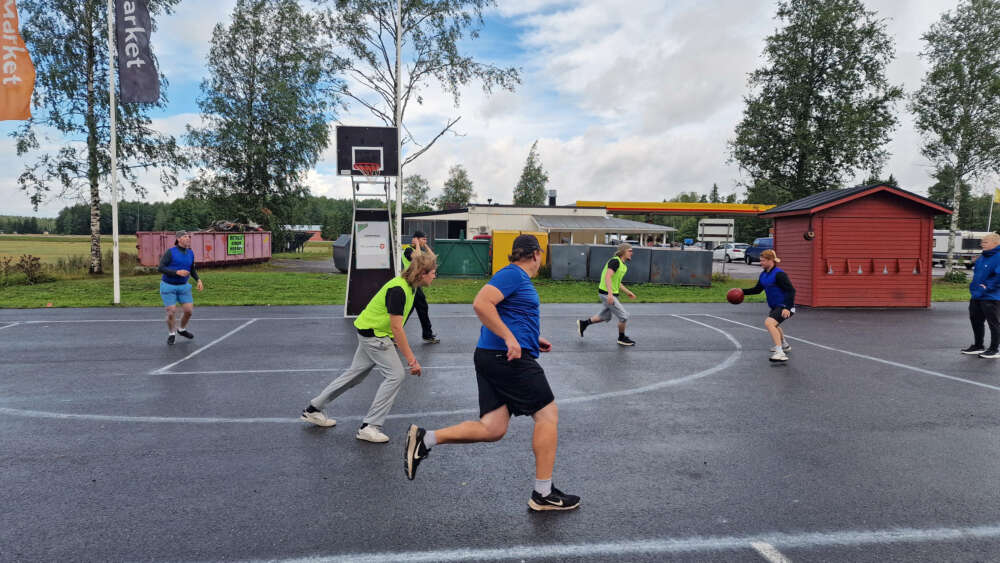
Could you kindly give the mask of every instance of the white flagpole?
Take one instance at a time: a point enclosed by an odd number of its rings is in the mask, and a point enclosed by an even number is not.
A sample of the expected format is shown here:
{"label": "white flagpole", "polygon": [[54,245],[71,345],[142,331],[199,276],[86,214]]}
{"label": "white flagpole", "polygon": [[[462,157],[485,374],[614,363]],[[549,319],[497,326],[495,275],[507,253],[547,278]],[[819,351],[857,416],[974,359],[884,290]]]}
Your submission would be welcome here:
{"label": "white flagpole", "polygon": [[108,33],[109,61],[110,137],[110,155],[111,163],[110,168],[112,207],[113,267],[113,304],[120,304],[120,268],[119,245],[118,210],[117,168],[117,138],[116,123],[115,70],[114,11],[114,0],[108,0],[107,5]]}
{"label": "white flagpole", "polygon": [[402,77],[401,48],[403,28],[402,19],[402,0],[397,0],[396,11],[396,37],[395,46],[396,50],[395,103],[395,114],[394,119],[397,130],[396,146],[397,150],[398,166],[396,181],[396,239],[393,251],[389,254],[394,257],[396,276],[400,275],[401,261],[395,253],[400,252],[402,244],[402,199],[403,193],[402,188],[403,172],[402,168],[403,162],[401,142],[401,128],[402,108],[401,104],[402,90]]}

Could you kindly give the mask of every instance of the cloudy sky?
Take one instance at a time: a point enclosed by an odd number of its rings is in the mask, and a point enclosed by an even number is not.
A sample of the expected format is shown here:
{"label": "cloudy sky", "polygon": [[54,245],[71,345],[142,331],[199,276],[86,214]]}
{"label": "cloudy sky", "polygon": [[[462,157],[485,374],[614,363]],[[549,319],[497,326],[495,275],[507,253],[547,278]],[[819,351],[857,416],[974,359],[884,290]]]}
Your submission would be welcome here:
{"label": "cloudy sky", "polygon": [[[425,90],[423,106],[410,105],[407,121],[419,139],[428,141],[448,119],[461,116],[456,136],[445,136],[405,171],[423,175],[431,182],[432,196],[438,194],[451,166],[462,163],[472,178],[478,201],[509,202],[533,141],[538,141],[541,160],[562,205],[579,200],[659,201],[683,191],[707,192],[715,182],[723,194],[740,191],[741,172],[727,161],[726,144],[742,114],[747,74],[762,64],[761,54],[765,38],[776,30],[775,3],[749,0],[634,0],[626,4],[601,0],[498,0],[499,7],[489,12],[480,39],[466,43],[466,50],[481,60],[522,69],[522,85],[515,91],[485,95],[477,85],[469,85],[456,108],[449,96],[433,89]],[[227,19],[235,1],[198,2],[183,0],[175,14],[162,18],[152,40],[169,83],[170,108],[155,118],[161,131],[178,135],[198,118],[197,99],[213,24]],[[958,0],[865,0],[868,7],[884,18],[896,44],[896,58],[889,69],[889,79],[909,92],[918,87],[926,67],[918,56],[921,34],[947,10],[953,10]],[[903,103],[897,107],[901,122],[889,147],[892,156],[884,172],[893,174],[903,187],[922,194],[932,182],[930,166],[919,153],[920,141]],[[0,214],[35,214],[15,181],[23,166],[7,133],[13,130],[14,122],[0,122]],[[334,148],[330,147],[308,178],[313,194],[349,198],[349,180],[336,176]],[[350,125],[380,125],[361,109],[340,115],[339,123]],[[182,195],[182,187],[166,194],[151,176],[148,187],[150,200],[170,200]],[[52,199],[39,209],[37,216],[53,216],[71,201]],[[975,186],[985,191],[989,179]]]}

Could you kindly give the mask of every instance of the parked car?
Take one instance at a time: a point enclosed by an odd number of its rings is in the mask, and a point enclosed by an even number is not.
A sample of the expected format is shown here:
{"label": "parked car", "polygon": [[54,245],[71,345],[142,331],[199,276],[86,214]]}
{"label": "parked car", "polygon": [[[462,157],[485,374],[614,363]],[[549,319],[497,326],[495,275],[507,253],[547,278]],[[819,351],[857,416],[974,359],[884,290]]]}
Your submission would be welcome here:
{"label": "parked car", "polygon": [[745,249],[744,256],[744,260],[746,264],[751,264],[754,262],[759,262],[761,252],[768,249],[773,249],[774,245],[773,237],[762,237],[754,240],[752,245],[749,248]]}
{"label": "parked car", "polygon": [[713,250],[713,260],[723,260],[726,262],[731,262],[735,260],[742,261],[744,258],[744,252],[750,245],[743,243],[727,243],[716,246]]}

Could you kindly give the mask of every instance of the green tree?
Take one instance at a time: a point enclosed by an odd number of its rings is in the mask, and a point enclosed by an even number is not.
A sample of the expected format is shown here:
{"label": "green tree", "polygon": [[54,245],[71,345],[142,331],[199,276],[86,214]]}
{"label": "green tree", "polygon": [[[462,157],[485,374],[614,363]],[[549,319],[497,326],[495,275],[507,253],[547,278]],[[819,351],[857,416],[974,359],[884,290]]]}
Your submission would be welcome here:
{"label": "green tree", "polygon": [[708,198],[710,203],[720,203],[721,201],[718,187],[716,183],[713,184],[711,191]]}
{"label": "green tree", "polygon": [[[451,95],[457,108],[461,89],[473,80],[479,81],[488,94],[495,86],[511,91],[521,82],[517,69],[499,67],[478,61],[462,52],[468,40],[478,38],[484,12],[496,6],[494,0],[410,0],[402,3],[402,22],[397,22],[396,14],[397,0],[314,0],[327,8],[322,19],[326,33],[345,50],[336,63],[355,79],[353,84],[343,83],[339,91],[344,97],[366,108],[386,125],[399,127],[402,144],[419,147],[409,153],[401,163],[401,169],[424,153],[459,121],[460,116],[449,118],[438,133],[428,141],[418,142],[405,126],[405,114],[410,103],[424,104],[420,92],[433,81]],[[404,61],[396,56],[395,39],[401,37]],[[401,91],[400,107],[396,107],[397,80]]]}
{"label": "green tree", "polygon": [[757,190],[758,180],[766,180],[768,193],[775,199],[763,203],[779,204],[839,186],[859,170],[879,170],[888,156],[884,147],[897,122],[894,112],[895,102],[902,97],[902,88],[888,84],[884,71],[894,55],[893,41],[886,32],[884,23],[859,0],[779,0],[777,17],[785,26],[767,38],[764,53],[767,63],[750,74],[748,83],[754,92],[746,97],[743,116],[729,145],[731,158],[752,177],[747,192]]}
{"label": "green tree", "polygon": [[420,175],[406,176],[403,183],[403,208],[404,212],[415,212],[428,211],[432,210],[431,202],[429,197],[430,185],[428,181]]}
{"label": "green tree", "polygon": [[229,25],[217,24],[214,30],[207,65],[211,76],[202,82],[198,103],[206,126],[188,129],[188,142],[194,147],[198,160],[204,167],[188,187],[189,195],[208,198],[229,218],[260,224],[272,232],[273,246],[281,246],[283,227],[293,215],[295,206],[308,192],[302,181],[306,172],[313,167],[329,141],[329,122],[336,99],[326,93],[338,83],[331,69],[327,48],[317,38],[319,31],[315,17],[303,12],[295,0],[238,0]]}
{"label": "green tree", "polygon": [[542,166],[537,151],[537,139],[530,150],[519,181],[514,190],[513,204],[526,206],[539,205],[544,205],[546,201],[546,186],[549,179]]}
{"label": "green tree", "polygon": [[[927,43],[921,54],[930,67],[919,88],[912,96],[910,108],[916,116],[916,125],[923,138],[922,154],[940,170],[949,167],[951,171],[953,212],[949,227],[953,233],[960,228],[963,199],[961,192],[963,181],[1000,169],[1000,47],[1000,3],[996,0],[963,0],[954,12],[946,12],[921,38]],[[946,270],[951,271],[955,239],[953,235],[949,240]]]}
{"label": "green tree", "polygon": [[[928,188],[928,198],[953,208],[957,208],[969,210],[972,202],[971,185],[963,180],[959,182],[958,204],[955,203],[955,172],[952,167],[947,165],[933,174],[937,182]],[[952,216],[939,215],[934,218],[935,229],[949,229],[952,220]],[[955,227],[960,230],[970,228],[967,218],[964,213]]]}
{"label": "green tree", "polygon": [[436,204],[439,209],[450,209],[467,207],[472,198],[476,197],[473,187],[473,183],[469,177],[467,172],[462,165],[454,165],[449,170],[449,176],[444,185],[442,195],[436,199]]}
{"label": "green tree", "polygon": [[[32,106],[34,116],[14,132],[19,157],[38,151],[37,159],[25,165],[17,181],[36,209],[54,189],[57,196],[78,197],[86,195],[90,202],[90,272],[102,272],[100,237],[101,183],[107,183],[110,167],[110,115],[108,85],[107,29],[107,3],[102,0],[22,0],[19,6],[23,17],[22,33],[35,65],[37,75]],[[116,107],[118,175],[125,185],[141,195],[146,192],[135,174],[139,168],[158,168],[164,190],[176,186],[177,170],[185,164],[174,138],[153,131],[149,113],[166,106],[166,79],[161,75],[161,98],[154,104],[121,104]],[[155,31],[157,14],[170,13],[179,0],[149,0],[148,6]],[[47,131],[57,131],[61,136],[58,142],[43,137]]]}

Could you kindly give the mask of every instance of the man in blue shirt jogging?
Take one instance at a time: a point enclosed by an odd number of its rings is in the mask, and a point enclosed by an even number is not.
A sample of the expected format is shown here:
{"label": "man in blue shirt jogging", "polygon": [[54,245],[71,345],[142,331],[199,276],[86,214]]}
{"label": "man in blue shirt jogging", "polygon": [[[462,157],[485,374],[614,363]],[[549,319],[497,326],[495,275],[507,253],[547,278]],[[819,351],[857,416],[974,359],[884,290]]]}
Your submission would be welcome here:
{"label": "man in blue shirt jogging", "polygon": [[540,352],[549,352],[552,346],[548,340],[540,336],[540,305],[537,292],[531,282],[542,263],[542,251],[538,241],[533,235],[522,234],[515,239],[509,265],[501,269],[480,291],[474,301],[474,309],[483,325],[474,358],[479,396],[480,418],[442,429],[428,431],[415,425],[409,427],[404,454],[404,468],[408,478],[413,481],[418,464],[428,456],[430,449],[438,444],[488,442],[498,441],[505,435],[512,415],[529,415],[535,420],[532,444],[535,457],[535,485],[528,502],[529,508],[535,511],[557,511],[575,509],[580,505],[580,497],[563,493],[551,484],[558,439],[558,409],[543,370],[536,361]]}
{"label": "man in blue shirt jogging", "polygon": [[[160,288],[160,294],[166,310],[166,320],[168,328],[167,345],[173,345],[178,334],[190,340],[195,336],[186,329],[193,312],[193,300],[191,287],[187,279],[192,278],[197,281],[197,288],[199,292],[205,288],[195,269],[195,259],[193,251],[190,247],[191,241],[191,235],[186,231],[176,231],[175,238],[175,245],[166,251],[159,262],[158,271],[162,273]],[[183,313],[178,330],[175,329],[175,317],[178,302],[181,306]]]}
{"label": "man in blue shirt jogging", "polygon": [[[998,349],[1000,334],[1000,249],[997,248],[1000,243],[1000,235],[990,232],[981,239],[980,245],[983,250],[982,255],[974,262],[973,278],[970,284],[970,297],[969,314],[974,336],[974,345],[960,351],[964,354],[977,355],[981,358],[992,359],[1000,358]],[[984,350],[984,322],[989,326],[991,340],[989,348]]]}

